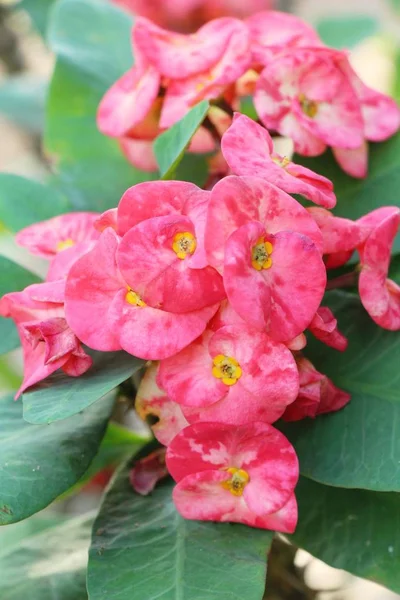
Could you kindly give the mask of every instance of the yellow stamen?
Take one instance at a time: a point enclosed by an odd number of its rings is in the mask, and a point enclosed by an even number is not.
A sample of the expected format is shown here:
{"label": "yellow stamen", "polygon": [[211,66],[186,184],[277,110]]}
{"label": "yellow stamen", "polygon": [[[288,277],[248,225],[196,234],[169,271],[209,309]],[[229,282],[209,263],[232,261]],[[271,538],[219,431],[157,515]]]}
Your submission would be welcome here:
{"label": "yellow stamen", "polygon": [[300,94],[299,99],[300,104],[303,111],[308,117],[313,118],[317,115],[318,111],[318,103],[312,100],[309,100],[304,94]]}
{"label": "yellow stamen", "polygon": [[252,265],[256,270],[269,269],[272,265],[272,260],[271,255],[273,251],[273,246],[269,241],[265,242],[262,237],[257,240],[257,244],[252,248],[251,255],[251,261]]}
{"label": "yellow stamen", "polygon": [[285,168],[291,162],[289,158],[285,156],[282,156],[276,155],[272,157],[273,162],[282,168]]}
{"label": "yellow stamen", "polygon": [[70,238],[58,242],[56,248],[57,252],[60,252],[75,245],[75,241]]}
{"label": "yellow stamen", "polygon": [[172,249],[173,249],[179,259],[185,259],[187,255],[190,255],[194,253],[197,245],[196,239],[192,233],[188,232],[180,232],[175,235],[173,239]]}
{"label": "yellow stamen", "polygon": [[223,469],[233,476],[230,479],[221,483],[222,487],[230,491],[232,495],[237,496],[242,496],[245,486],[250,482],[250,477],[248,473],[244,470],[233,467]]}
{"label": "yellow stamen", "polygon": [[234,385],[242,375],[242,370],[238,362],[234,358],[223,355],[217,355],[213,360],[212,374],[217,378],[222,380],[225,385],[230,386]]}
{"label": "yellow stamen", "polygon": [[125,300],[130,304],[138,307],[142,307],[146,306],[146,303],[141,299],[139,295],[130,288],[128,286],[128,292],[126,293]]}

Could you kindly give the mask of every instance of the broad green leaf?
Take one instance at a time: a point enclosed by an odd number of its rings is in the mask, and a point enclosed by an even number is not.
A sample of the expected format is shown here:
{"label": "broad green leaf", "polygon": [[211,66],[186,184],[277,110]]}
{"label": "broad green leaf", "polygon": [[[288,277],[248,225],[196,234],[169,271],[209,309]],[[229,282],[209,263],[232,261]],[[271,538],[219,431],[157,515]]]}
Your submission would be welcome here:
{"label": "broad green leaf", "polygon": [[[0,581],[0,596],[2,600],[20,600],[24,598],[31,600],[87,600],[86,583],[87,550],[89,544],[91,527],[94,514],[89,513],[82,516],[66,520],[57,525],[52,525],[51,520],[46,524],[39,516],[24,523],[10,526],[10,529],[26,527],[26,535],[19,540],[18,545],[5,545],[3,550],[0,554],[0,570],[2,574]],[[35,525],[25,526],[32,521]],[[35,527],[39,527],[39,532],[35,532]],[[35,521],[41,521],[38,526]]]}
{"label": "broad green leaf", "polygon": [[113,467],[117,466],[134,454],[146,444],[150,440],[150,435],[144,436],[130,430],[114,422],[109,422],[107,429],[98,451],[88,470],[77,484],[76,489],[83,485],[99,472],[108,467]]}
{"label": "broad green leaf", "polygon": [[23,0],[19,3],[18,7],[26,11],[29,15],[31,19],[34,26],[41,35],[45,37],[47,29],[49,14],[51,9],[55,3],[56,0]]}
{"label": "broad green leaf", "polygon": [[17,232],[21,229],[39,221],[45,220],[66,212],[70,211],[70,206],[66,197],[47,186],[40,183],[11,174],[0,173],[0,223],[13,233]]}
{"label": "broad green leaf", "polygon": [[8,78],[0,87],[0,112],[15,123],[26,129],[35,133],[39,134],[43,131],[44,123],[44,117],[45,97],[47,86],[45,82],[37,78],[25,75]]}
{"label": "broad green leaf", "polygon": [[333,567],[344,569],[354,574],[382,584],[400,593],[399,563],[400,545],[400,522],[398,516],[400,512],[400,495],[393,493],[380,493],[362,490],[349,490],[329,487],[301,478],[296,493],[299,505],[299,522],[295,533],[290,540]]}
{"label": "broad green leaf", "polygon": [[[356,219],[381,206],[388,205],[400,206],[400,132],[387,141],[377,144],[370,144],[369,170],[368,178],[361,180],[350,177],[344,173],[336,163],[330,150],[320,157],[310,158],[295,156],[294,160],[321,174],[326,176],[333,181],[338,201],[333,212],[339,216]],[[400,251],[400,235],[395,245],[395,251]]]}
{"label": "broad green leaf", "polygon": [[209,101],[203,100],[189,111],[183,118],[162,134],[158,136],[154,143],[154,151],[161,175],[165,179],[174,179],[176,169],[183,156],[184,152],[193,136],[203,121],[209,109]]}
{"label": "broad green leaf", "polygon": [[109,2],[102,2],[98,0],[59,0],[53,9],[49,30],[50,45],[57,56],[55,71],[51,82],[47,110],[47,129],[45,137],[46,150],[53,155],[58,165],[58,177],[53,183],[68,194],[76,208],[101,211],[116,206],[123,192],[129,187],[139,182],[157,177],[157,175],[140,172],[127,162],[120,149],[117,141],[101,134],[96,127],[96,114],[99,103],[106,90],[126,71],[133,66],[131,46],[132,17]]}
{"label": "broad green leaf", "polygon": [[88,578],[89,600],[108,600],[117,596],[119,600],[154,600],[159,597],[165,600],[212,600],[258,600],[262,598],[265,585],[267,554],[272,538],[272,533],[239,525],[219,524],[184,520],[177,513],[171,499],[172,485],[170,481],[159,484],[151,495],[143,497],[133,492],[128,478],[129,468],[123,467],[112,482],[93,527],[92,543],[89,555]]}
{"label": "broad green leaf", "polygon": [[360,303],[358,296],[348,293],[335,291],[327,294],[325,305],[329,305],[338,319],[340,329],[349,339],[348,349],[342,354],[315,340],[309,340],[305,353],[320,371],[327,374],[336,385],[351,393],[351,402],[341,411],[318,417],[314,420],[307,419],[294,423],[282,425],[282,429],[294,445],[299,457],[302,474],[323,483],[341,487],[362,488],[383,491],[400,491],[400,436],[398,432],[400,425],[400,336],[398,332],[386,331],[375,325]]}
{"label": "broad green leaf", "polygon": [[326,45],[340,49],[353,47],[365,39],[377,33],[379,28],[379,24],[376,19],[367,14],[358,14],[353,15],[347,15],[338,17],[332,16],[319,20],[316,26],[317,31]]}
{"label": "broad green leaf", "polygon": [[143,366],[144,362],[124,352],[91,352],[93,359],[93,365],[86,373],[78,377],[71,377],[59,370],[27,392],[23,394],[23,418],[30,423],[37,424],[49,423],[67,418],[78,413],[98,400],[128,378],[135,372]]}
{"label": "broad green leaf", "polygon": [[95,455],[106,430],[108,420],[114,404],[114,399],[110,394],[94,406],[88,408],[81,413],[66,420],[48,425],[32,425],[23,420],[21,403],[14,401],[12,395],[5,395],[0,400],[0,521],[2,525],[19,521],[43,509],[80,479],[89,466]]}
{"label": "broad green leaf", "polygon": [[[19,291],[32,284],[37,283],[41,280],[36,276],[22,267],[0,255],[0,298],[5,294],[14,291]],[[20,343],[16,327],[11,319],[0,317],[0,354],[4,354],[18,347]],[[0,190],[0,213],[1,211],[1,192]]]}

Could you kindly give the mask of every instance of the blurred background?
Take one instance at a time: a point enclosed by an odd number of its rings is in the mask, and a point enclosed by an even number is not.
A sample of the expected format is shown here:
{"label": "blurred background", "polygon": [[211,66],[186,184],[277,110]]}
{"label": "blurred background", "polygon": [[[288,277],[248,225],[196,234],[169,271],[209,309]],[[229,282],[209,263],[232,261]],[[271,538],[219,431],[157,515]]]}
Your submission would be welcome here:
{"label": "blurred background", "polygon": [[[325,43],[333,47],[350,49],[352,64],[367,84],[400,100],[400,0],[336,0],[332,2],[315,0],[187,0],[113,0],[123,8],[149,17],[164,26],[181,31],[192,31],[206,21],[227,14],[245,18],[249,13],[271,8],[288,11],[300,16],[315,27]],[[44,181],[51,171],[51,164],[42,147],[47,86],[53,69],[54,59],[46,44],[46,27],[52,6],[58,0],[0,0],[0,172],[6,172]],[[391,600],[398,596],[378,586],[329,567],[302,550],[297,551],[279,540],[273,548],[270,563],[266,598],[273,600],[296,600],[317,598],[321,600]],[[106,472],[85,487],[79,495],[62,500],[46,511],[46,519],[54,511],[66,514],[78,514],[98,505],[100,494],[110,474]],[[18,350],[0,359],[0,393],[17,387],[21,374],[21,357]],[[0,254],[14,259],[39,274],[43,274],[43,264],[15,246],[12,237],[3,230],[0,222]],[[19,524],[7,528],[19,528]]]}

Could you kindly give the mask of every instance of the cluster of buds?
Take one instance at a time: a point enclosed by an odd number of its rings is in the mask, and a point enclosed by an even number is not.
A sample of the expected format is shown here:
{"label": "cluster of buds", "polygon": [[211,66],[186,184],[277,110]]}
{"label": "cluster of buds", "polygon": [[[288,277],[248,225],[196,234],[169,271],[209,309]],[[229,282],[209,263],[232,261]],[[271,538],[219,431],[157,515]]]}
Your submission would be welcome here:
{"label": "cluster of buds", "polygon": [[[361,261],[354,273],[358,277],[361,302],[374,320],[385,329],[400,329],[400,288],[387,278],[392,243],[400,222],[400,209],[385,206],[356,221],[335,217],[329,210],[337,203],[331,181],[274,153],[269,132],[246,116],[237,114],[222,139],[221,149],[232,174],[221,179],[211,190],[202,190],[190,183],[179,181],[144,182],[126,190],[117,207],[99,215],[76,212],[25,228],[17,236],[17,241],[33,253],[51,260],[46,281],[7,295],[0,301],[0,314],[15,319],[24,349],[25,377],[20,392],[59,368],[76,377],[88,369],[92,361],[80,344],[99,351],[124,351],[151,362],[138,390],[136,409],[144,417],[150,414],[159,418],[153,429],[158,440],[167,447],[166,465],[177,483],[173,496],[178,510],[187,518],[239,522],[290,533],[296,527],[297,513],[294,491],[299,471],[296,453],[284,435],[272,426],[279,419],[296,420],[338,410],[351,398],[306,359],[306,330],[331,347],[344,352],[347,344],[330,309],[321,305],[327,286],[327,269],[345,264],[356,249]],[[304,208],[289,192],[305,196],[319,206]]]}
{"label": "cluster of buds", "polygon": [[[246,98],[252,101],[260,122],[272,132],[291,139],[296,153],[307,156],[321,155],[329,145],[341,167],[353,177],[365,177],[368,166],[368,141],[378,142],[386,139],[399,129],[400,115],[398,108],[392,99],[366,86],[352,68],[348,53],[326,47],[312,28],[295,16],[275,11],[263,11],[244,20],[228,17],[216,19],[203,26],[194,34],[180,34],[165,30],[143,17],[137,19],[132,35],[136,65],[110,88],[101,102],[98,113],[98,127],[104,134],[118,139],[127,158],[139,168],[151,171],[157,169],[151,143],[158,134],[178,121],[199,101],[207,98],[211,103],[207,126],[199,129],[192,141],[190,151],[200,153],[219,152],[218,140],[230,124],[233,111],[238,110]],[[227,174],[227,164],[222,160],[216,160],[218,173]]]}

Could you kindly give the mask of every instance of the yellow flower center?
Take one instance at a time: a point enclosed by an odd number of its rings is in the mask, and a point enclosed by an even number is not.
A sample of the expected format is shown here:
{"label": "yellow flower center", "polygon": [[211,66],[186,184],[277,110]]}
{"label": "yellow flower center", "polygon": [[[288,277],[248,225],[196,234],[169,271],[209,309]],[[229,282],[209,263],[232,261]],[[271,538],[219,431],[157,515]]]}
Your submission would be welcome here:
{"label": "yellow flower center", "polygon": [[180,232],[175,235],[173,239],[172,249],[173,249],[179,259],[185,259],[187,255],[191,255],[195,252],[197,244],[196,239],[192,233],[188,232]]}
{"label": "yellow flower center", "polygon": [[272,260],[271,255],[273,251],[273,247],[271,243],[267,241],[267,243],[263,238],[259,238],[256,245],[252,247],[251,256],[251,261],[252,265],[256,270],[269,269],[272,265]]}
{"label": "yellow flower center", "polygon": [[285,156],[274,155],[272,159],[274,163],[281,167],[281,168],[285,168],[291,162],[289,158]]}
{"label": "yellow flower center", "polygon": [[250,480],[249,474],[245,470],[232,467],[224,469],[231,475],[230,479],[221,483],[222,487],[230,491],[232,495],[237,496],[242,496],[245,487]]}
{"label": "yellow flower center", "polygon": [[142,307],[146,306],[146,303],[142,300],[140,296],[130,288],[128,286],[128,292],[126,293],[125,300],[130,304],[138,307]]}
{"label": "yellow flower center", "polygon": [[58,242],[56,248],[57,252],[60,252],[75,245],[75,241],[70,238]]}
{"label": "yellow flower center", "polygon": [[308,99],[304,94],[300,94],[299,99],[300,104],[303,111],[308,117],[313,118],[317,115],[318,111],[318,103],[314,101]]}
{"label": "yellow flower center", "polygon": [[223,383],[228,386],[234,385],[242,375],[242,370],[238,362],[234,358],[223,355],[217,355],[213,360],[212,374],[217,378],[222,380]]}

